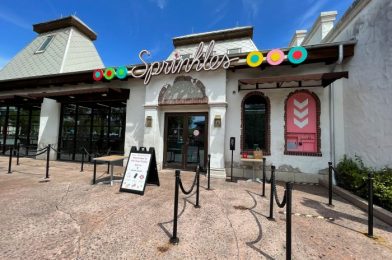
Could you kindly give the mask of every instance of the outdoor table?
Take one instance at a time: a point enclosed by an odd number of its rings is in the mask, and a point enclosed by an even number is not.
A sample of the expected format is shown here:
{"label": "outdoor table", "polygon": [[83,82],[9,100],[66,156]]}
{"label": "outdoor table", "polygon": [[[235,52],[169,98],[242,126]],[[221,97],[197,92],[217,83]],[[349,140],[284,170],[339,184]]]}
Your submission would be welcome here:
{"label": "outdoor table", "polygon": [[263,159],[253,159],[245,158],[241,158],[241,161],[244,162],[249,162],[253,164],[253,170],[252,177],[253,175],[252,180],[253,182],[255,179],[255,167],[257,163],[262,163],[263,161]]}
{"label": "outdoor table", "polygon": [[113,185],[113,170],[114,166],[113,163],[124,160],[124,159],[128,157],[124,156],[118,155],[108,155],[110,156],[105,156],[101,157],[93,158],[94,164],[93,180],[93,184],[96,184],[96,164],[97,162],[101,162],[108,163],[108,164],[110,167],[110,175],[111,173],[110,180],[110,184]]}

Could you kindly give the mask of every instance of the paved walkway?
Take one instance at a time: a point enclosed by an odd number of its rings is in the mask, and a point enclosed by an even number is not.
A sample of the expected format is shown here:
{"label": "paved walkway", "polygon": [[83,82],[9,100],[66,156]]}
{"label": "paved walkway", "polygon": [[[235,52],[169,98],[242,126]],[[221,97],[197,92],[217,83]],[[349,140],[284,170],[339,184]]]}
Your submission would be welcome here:
{"label": "paved walkway", "polygon": [[[161,187],[148,186],[144,196],[127,193],[120,193],[118,182],[113,186],[103,184],[91,185],[92,165],[86,165],[84,174],[80,172],[80,165],[75,163],[51,162],[50,174],[51,178],[50,182],[41,182],[45,172],[45,162],[31,159],[21,159],[21,166],[13,166],[13,174],[7,174],[8,159],[0,156],[0,259],[169,259],[285,259],[285,216],[282,209],[275,207],[276,222],[267,220],[269,209],[269,199],[261,197],[261,184],[243,181],[236,183],[228,183],[223,180],[213,179],[211,183],[212,191],[206,191],[206,178],[201,176],[201,209],[193,208],[195,196],[180,195],[178,231],[179,245],[173,246],[168,243],[172,230],[174,181],[174,172],[167,170],[160,172]],[[334,201],[335,207],[331,208],[326,205],[327,190],[318,186],[305,186],[295,185],[293,193],[293,211],[302,215],[293,215],[293,232],[292,241],[293,259],[392,259],[392,227],[375,219],[374,233],[380,238],[373,240],[362,234],[367,232],[367,214],[338,198]],[[191,185],[194,173],[184,173],[182,177],[185,187]],[[105,175],[106,166],[102,165],[98,167],[98,175]],[[283,197],[283,185],[278,185],[278,196]],[[123,168],[116,167],[116,172],[121,175]],[[334,220],[314,217],[309,215],[329,217]],[[269,194],[269,184],[265,194]]]}

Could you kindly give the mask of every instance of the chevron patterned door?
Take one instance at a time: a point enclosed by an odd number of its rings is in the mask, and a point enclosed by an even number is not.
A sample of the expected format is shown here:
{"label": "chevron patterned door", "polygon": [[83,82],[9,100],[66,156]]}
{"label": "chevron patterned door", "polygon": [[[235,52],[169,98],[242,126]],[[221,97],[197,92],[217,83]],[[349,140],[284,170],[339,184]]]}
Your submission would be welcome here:
{"label": "chevron patterned door", "polygon": [[287,115],[286,119],[287,143],[287,151],[310,152],[317,152],[317,119],[316,102],[312,95],[306,92],[299,92],[294,94],[288,99],[287,104],[286,111]]}

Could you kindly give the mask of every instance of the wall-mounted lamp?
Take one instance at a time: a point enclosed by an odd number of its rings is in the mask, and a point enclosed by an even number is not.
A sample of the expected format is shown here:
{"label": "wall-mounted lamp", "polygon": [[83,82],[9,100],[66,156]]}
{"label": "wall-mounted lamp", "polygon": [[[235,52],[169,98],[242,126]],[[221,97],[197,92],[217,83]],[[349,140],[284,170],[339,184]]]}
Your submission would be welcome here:
{"label": "wall-mounted lamp", "polygon": [[148,127],[152,127],[152,116],[148,116],[146,117],[145,126]]}
{"label": "wall-mounted lamp", "polygon": [[220,128],[221,126],[221,116],[219,115],[215,115],[214,122],[214,127]]}

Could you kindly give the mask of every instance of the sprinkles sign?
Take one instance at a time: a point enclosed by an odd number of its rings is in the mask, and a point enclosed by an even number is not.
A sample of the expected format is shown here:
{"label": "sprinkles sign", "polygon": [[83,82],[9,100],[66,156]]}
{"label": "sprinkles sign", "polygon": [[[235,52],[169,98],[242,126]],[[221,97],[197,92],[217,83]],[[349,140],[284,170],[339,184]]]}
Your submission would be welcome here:
{"label": "sprinkles sign", "polygon": [[[305,61],[308,55],[307,51],[304,47],[300,46],[296,47],[291,48],[287,55],[287,59],[293,64],[299,64]],[[269,51],[266,58],[266,61],[272,66],[280,65],[284,60],[285,59],[285,55],[283,51],[279,49],[274,49],[270,51]],[[247,64],[251,67],[256,67],[260,66],[263,62],[264,58],[262,53],[258,51],[253,51],[248,54],[246,61],[247,59]]]}
{"label": "sprinkles sign", "polygon": [[[227,69],[230,67],[232,62],[239,61],[240,57],[229,57],[227,53],[223,55],[216,55],[214,50],[215,42],[213,39],[209,44],[205,46],[204,42],[201,42],[195,52],[192,59],[190,58],[174,58],[176,59],[149,63],[144,60],[144,55],[150,55],[150,52],[146,50],[142,50],[139,54],[139,58],[143,65],[139,66],[134,66],[128,69],[127,67],[123,66],[115,68],[98,69],[93,71],[93,79],[96,81],[100,81],[104,79],[109,81],[115,78],[124,79],[129,75],[135,78],[144,78],[144,84],[148,84],[153,76],[161,74],[174,74],[184,72],[188,73],[192,70],[201,71],[212,71],[220,68]],[[266,57],[259,51],[253,51],[248,54],[246,58],[246,62],[249,66],[254,68],[260,66],[265,60],[272,66],[280,65],[286,57],[283,51],[279,49],[274,49],[269,51]],[[298,46],[290,49],[287,55],[288,61],[296,65],[305,61],[308,55],[307,51],[304,47]]]}
{"label": "sprinkles sign", "polygon": [[135,78],[144,78],[144,84],[148,84],[153,76],[161,74],[171,74],[180,73],[183,71],[187,73],[193,69],[197,71],[211,71],[219,69],[219,68],[228,69],[233,61],[239,60],[238,56],[230,58],[228,54],[220,55],[215,55],[214,47],[216,42],[212,40],[206,47],[203,41],[200,43],[193,56],[193,59],[187,58],[183,58],[149,63],[144,60],[144,55],[150,56],[150,52],[146,50],[142,50],[139,54],[139,58],[143,65],[141,66],[137,66],[131,67],[128,71],[128,68],[123,66],[116,69],[112,68],[102,69],[98,69],[93,72],[93,79],[98,82],[104,78],[107,80],[111,80],[115,77],[123,79],[130,75]]}

